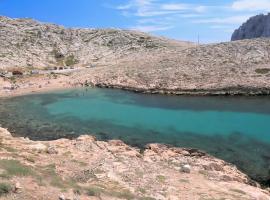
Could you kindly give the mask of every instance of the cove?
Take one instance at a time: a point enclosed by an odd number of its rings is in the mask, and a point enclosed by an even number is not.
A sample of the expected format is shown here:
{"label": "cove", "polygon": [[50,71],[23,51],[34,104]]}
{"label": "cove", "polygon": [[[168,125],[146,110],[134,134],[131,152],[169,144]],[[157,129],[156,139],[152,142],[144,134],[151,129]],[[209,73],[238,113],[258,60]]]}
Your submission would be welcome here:
{"label": "cove", "polygon": [[24,136],[36,140],[50,140],[65,137],[75,137],[81,134],[88,134],[95,135],[99,140],[120,139],[129,144],[142,148],[148,143],[158,142],[180,147],[198,148],[207,152],[212,155],[232,163],[255,180],[265,184],[269,182],[270,150],[270,97],[226,97],[170,96],[138,94],[119,90],[107,89],[74,89],[43,94],[29,95],[0,100],[0,123],[2,127],[6,127],[16,136]]}

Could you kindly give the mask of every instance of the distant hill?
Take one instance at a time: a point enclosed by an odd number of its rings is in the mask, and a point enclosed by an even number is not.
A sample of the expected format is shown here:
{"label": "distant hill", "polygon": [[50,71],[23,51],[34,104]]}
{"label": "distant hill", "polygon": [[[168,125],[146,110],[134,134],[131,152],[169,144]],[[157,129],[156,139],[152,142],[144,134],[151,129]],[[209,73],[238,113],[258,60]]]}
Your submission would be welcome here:
{"label": "distant hill", "polygon": [[266,15],[261,14],[253,17],[252,17],[246,22],[237,29],[234,32],[231,38],[232,41],[246,39],[258,38],[263,37],[270,37],[270,13]]}
{"label": "distant hill", "polygon": [[0,17],[0,39],[1,43],[0,48],[0,68],[4,69],[17,67],[32,68],[41,68],[53,66],[71,65],[86,66],[92,64],[100,64],[115,63],[117,59],[135,52],[144,51],[152,51],[156,49],[180,48],[192,45],[192,43],[186,42],[181,42],[160,37],[155,37],[145,33],[127,30],[109,29],[68,29],[58,25],[41,23],[31,19],[13,19],[6,17]]}

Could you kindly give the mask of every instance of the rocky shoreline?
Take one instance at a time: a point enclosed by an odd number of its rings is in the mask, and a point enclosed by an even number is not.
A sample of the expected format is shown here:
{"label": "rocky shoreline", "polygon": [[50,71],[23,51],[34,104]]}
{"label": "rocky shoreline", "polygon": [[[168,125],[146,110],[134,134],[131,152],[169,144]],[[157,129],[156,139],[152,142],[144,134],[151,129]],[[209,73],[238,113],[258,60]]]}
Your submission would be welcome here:
{"label": "rocky shoreline", "polygon": [[[119,89],[133,92],[137,93],[148,94],[152,94],[173,95],[180,95],[201,96],[266,96],[270,95],[270,88],[265,87],[265,88],[248,87],[246,88],[240,86],[238,87],[232,87],[216,89],[199,89],[185,90],[177,89],[171,90],[159,88],[144,89],[144,88],[129,87],[114,85],[101,84],[97,84],[91,87],[103,88],[106,88]],[[88,84],[86,84],[86,87],[88,87]]]}
{"label": "rocky shoreline", "polygon": [[[16,84],[12,83],[6,79],[2,79],[2,83],[0,87],[0,97],[20,96],[35,93],[39,93],[60,90],[76,88],[85,88],[90,87],[119,89],[137,93],[148,94],[175,95],[205,96],[270,96],[270,87],[254,87],[238,86],[215,88],[203,89],[197,88],[191,89],[173,88],[175,89],[165,88],[150,87],[140,86],[129,86],[121,84],[107,83],[101,83],[93,81],[89,81],[81,78],[79,80],[73,79],[74,73],[69,76],[54,78],[52,79],[44,76],[23,78],[23,77],[18,78]],[[1,82],[1,76],[0,79]]]}
{"label": "rocky shoreline", "polygon": [[[259,184],[251,180],[234,166],[221,160],[215,158],[201,151],[194,149],[169,147],[161,144],[149,144],[143,152],[136,148],[129,146],[118,140],[112,140],[107,142],[97,141],[93,136],[81,136],[74,140],[63,139],[52,141],[32,141],[26,138],[15,138],[5,129],[0,128],[0,156],[0,198],[6,200],[15,199],[44,199],[45,195],[47,199],[83,199],[88,200],[97,199],[126,199],[151,200],[158,199],[162,200],[183,199],[191,200],[214,199],[249,199],[268,200],[270,196],[267,190],[260,189]],[[9,190],[1,190],[4,183]]]}

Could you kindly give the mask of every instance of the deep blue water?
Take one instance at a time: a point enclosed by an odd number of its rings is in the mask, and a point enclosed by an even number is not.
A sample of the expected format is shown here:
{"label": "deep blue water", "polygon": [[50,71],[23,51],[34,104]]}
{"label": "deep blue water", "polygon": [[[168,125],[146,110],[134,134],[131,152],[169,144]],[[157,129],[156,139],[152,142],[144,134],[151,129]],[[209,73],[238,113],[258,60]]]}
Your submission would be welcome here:
{"label": "deep blue water", "polygon": [[56,139],[62,137],[74,137],[81,134],[91,134],[102,140],[113,139],[121,139],[132,145],[142,147],[149,142],[156,142],[170,144],[175,146],[197,148],[204,150],[213,155],[235,164],[242,170],[259,181],[265,181],[269,180],[270,152],[270,97],[203,97],[147,95],[108,89],[77,89],[44,94],[39,94],[0,100],[0,124],[10,129],[16,135],[29,137],[38,140]]}

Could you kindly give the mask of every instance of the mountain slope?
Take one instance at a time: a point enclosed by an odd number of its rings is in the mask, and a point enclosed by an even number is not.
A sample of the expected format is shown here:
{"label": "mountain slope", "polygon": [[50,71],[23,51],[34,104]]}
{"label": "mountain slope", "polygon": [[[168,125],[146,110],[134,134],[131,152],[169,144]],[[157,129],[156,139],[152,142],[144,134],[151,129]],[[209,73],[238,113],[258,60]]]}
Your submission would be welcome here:
{"label": "mountain slope", "polygon": [[[60,26],[49,24],[43,24],[30,19],[12,19],[1,16],[0,21],[0,69],[7,69],[18,68],[26,71],[35,68],[49,68],[57,66],[71,66],[80,67],[78,71],[74,71],[66,78],[57,82],[66,82],[64,87],[78,85],[90,85],[102,87],[112,87],[153,93],[188,94],[222,94],[266,95],[270,94],[270,69],[269,65],[270,59],[270,38],[263,38],[204,45],[196,45],[192,43],[177,41],[159,37],[155,37],[144,33],[133,31],[109,29],[66,29]],[[45,87],[51,83],[57,84],[55,78],[42,77],[44,84],[38,79],[17,81],[15,86],[10,88],[26,88],[31,85],[32,89]]]}
{"label": "mountain slope", "polygon": [[0,39],[1,43],[0,48],[0,68],[11,68],[15,67],[34,68],[39,68],[53,66],[73,65],[84,66],[92,64],[105,64],[111,62],[116,62],[116,60],[126,55],[141,51],[150,51],[161,48],[163,49],[170,48],[179,48],[192,45],[191,43],[174,41],[163,38],[151,36],[144,33],[134,31],[111,29],[66,29],[60,26],[51,24],[45,24],[29,19],[13,19],[5,17],[0,17]]}

